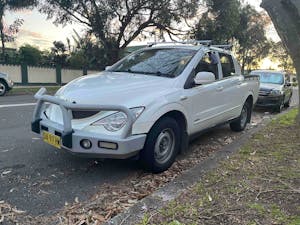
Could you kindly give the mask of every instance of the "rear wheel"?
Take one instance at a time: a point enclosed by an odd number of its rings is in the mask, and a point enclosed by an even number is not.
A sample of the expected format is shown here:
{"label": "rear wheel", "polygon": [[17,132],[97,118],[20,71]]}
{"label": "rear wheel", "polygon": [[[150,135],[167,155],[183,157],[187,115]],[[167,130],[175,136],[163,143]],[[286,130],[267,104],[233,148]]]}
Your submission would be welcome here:
{"label": "rear wheel", "polygon": [[140,152],[140,163],[145,169],[154,173],[159,173],[164,171],[168,169],[174,162],[179,151],[180,141],[180,128],[175,119],[169,117],[165,117],[158,121],[153,127],[150,131],[147,138],[144,149]]}
{"label": "rear wheel", "polygon": [[7,85],[4,81],[0,80],[0,96],[4,96],[6,94],[7,90]]}
{"label": "rear wheel", "polygon": [[238,132],[239,132],[243,131],[246,127],[247,123],[251,120],[251,114],[252,106],[248,100],[244,105],[242,109],[242,111],[240,117],[236,120],[234,122],[230,123],[230,127],[233,131]]}

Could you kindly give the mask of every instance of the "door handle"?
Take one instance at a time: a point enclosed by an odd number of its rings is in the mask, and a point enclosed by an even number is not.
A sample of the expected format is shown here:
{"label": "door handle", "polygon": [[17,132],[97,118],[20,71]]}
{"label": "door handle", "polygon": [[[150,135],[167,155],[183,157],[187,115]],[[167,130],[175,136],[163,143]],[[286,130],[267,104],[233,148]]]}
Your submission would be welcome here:
{"label": "door handle", "polygon": [[187,100],[189,98],[186,96],[181,96],[180,99],[182,101]]}
{"label": "door handle", "polygon": [[243,82],[239,80],[235,81],[232,81],[231,84],[234,85],[242,85]]}
{"label": "door handle", "polygon": [[221,86],[216,89],[219,93],[220,92],[223,91],[224,87]]}

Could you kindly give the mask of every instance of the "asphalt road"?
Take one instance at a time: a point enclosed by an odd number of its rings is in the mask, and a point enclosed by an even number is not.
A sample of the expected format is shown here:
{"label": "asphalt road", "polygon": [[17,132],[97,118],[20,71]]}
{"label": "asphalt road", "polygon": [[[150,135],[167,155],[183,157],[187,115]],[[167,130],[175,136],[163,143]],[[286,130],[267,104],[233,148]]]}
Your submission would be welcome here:
{"label": "asphalt road", "polygon": [[[8,96],[0,98],[0,199],[32,215],[47,214],[55,212],[64,206],[66,202],[71,203],[77,198],[81,201],[86,200],[95,193],[98,187],[104,184],[116,184],[138,170],[140,170],[135,161],[127,160],[107,160],[100,162],[91,159],[79,158],[52,147],[44,143],[34,134],[30,130],[30,123],[34,107],[34,101],[33,96],[23,95],[25,96]],[[265,110],[258,110],[252,115],[256,118],[262,117],[265,113]],[[297,103],[298,96],[296,91],[294,91],[293,106]]]}

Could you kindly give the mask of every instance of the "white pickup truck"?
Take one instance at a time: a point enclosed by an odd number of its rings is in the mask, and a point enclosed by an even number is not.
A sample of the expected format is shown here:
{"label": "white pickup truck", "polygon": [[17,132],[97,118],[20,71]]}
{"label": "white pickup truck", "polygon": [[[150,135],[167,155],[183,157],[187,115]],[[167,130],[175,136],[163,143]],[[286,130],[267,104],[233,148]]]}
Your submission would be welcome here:
{"label": "white pickup truck", "polygon": [[42,88],[35,96],[38,101],[34,114],[32,124],[32,131],[41,135],[44,141],[58,148],[64,149],[74,154],[82,154],[90,157],[123,159],[137,156],[144,168],[155,173],[162,172],[170,167],[179,153],[187,148],[189,138],[205,130],[228,122],[233,131],[243,131],[251,118],[252,109],[258,97],[259,81],[257,76],[243,76],[237,60],[225,49],[204,44],[195,41],[194,44],[153,44],[129,55],[99,74],[85,76],[72,81],[60,89],[54,96],[46,95],[46,89]]}

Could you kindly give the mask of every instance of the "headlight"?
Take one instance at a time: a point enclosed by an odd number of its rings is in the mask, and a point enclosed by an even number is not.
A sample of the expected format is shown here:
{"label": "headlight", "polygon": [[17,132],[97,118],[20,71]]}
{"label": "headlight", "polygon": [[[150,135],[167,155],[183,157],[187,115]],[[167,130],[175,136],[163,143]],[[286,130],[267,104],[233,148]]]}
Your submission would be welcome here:
{"label": "headlight", "polygon": [[[124,127],[128,120],[126,114],[122,112],[118,112],[110,115],[99,120],[92,124],[92,126],[102,126],[107,130],[113,132],[115,132],[119,130]],[[144,107],[139,107],[135,108],[132,108],[130,109],[134,114],[136,118],[138,118],[144,110]]]}
{"label": "headlight", "polygon": [[279,90],[273,90],[269,93],[272,95],[280,95],[283,93]]}

